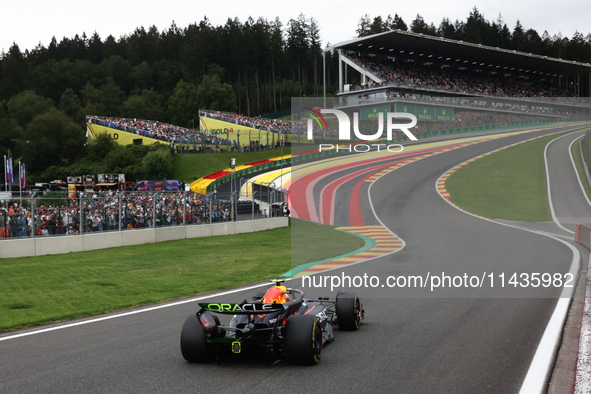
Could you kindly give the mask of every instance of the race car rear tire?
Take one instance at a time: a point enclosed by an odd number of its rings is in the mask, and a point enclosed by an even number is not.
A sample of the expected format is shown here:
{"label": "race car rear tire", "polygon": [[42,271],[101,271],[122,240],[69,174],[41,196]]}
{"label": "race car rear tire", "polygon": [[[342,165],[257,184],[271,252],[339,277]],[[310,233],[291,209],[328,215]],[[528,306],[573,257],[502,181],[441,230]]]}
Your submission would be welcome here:
{"label": "race car rear tire", "polygon": [[345,331],[353,331],[358,330],[361,322],[361,303],[358,297],[355,293],[342,293],[337,296],[336,305],[336,312],[339,329]]}
{"label": "race car rear tire", "polygon": [[184,322],[181,333],[180,345],[183,358],[187,361],[193,363],[204,363],[212,361],[212,353],[207,343],[207,339],[206,334],[196,314],[192,314]]}
{"label": "race car rear tire", "polygon": [[284,334],[284,354],[286,361],[293,364],[306,365],[312,365],[317,364],[320,360],[322,355],[323,343],[322,329],[320,323],[314,315],[293,315],[287,318]]}

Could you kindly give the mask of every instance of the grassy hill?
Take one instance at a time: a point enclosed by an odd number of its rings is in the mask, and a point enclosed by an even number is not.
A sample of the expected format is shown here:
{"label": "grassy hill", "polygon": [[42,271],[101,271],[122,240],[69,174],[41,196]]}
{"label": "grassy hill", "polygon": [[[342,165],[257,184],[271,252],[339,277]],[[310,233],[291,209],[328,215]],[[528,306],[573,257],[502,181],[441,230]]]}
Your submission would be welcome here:
{"label": "grassy hill", "polygon": [[[180,154],[175,156],[175,160],[173,166],[173,179],[179,179],[188,184],[202,177],[210,174],[230,167],[230,162],[231,158],[236,158],[236,164],[237,166],[267,159],[281,156],[281,148],[267,151],[257,152],[231,153],[190,154]],[[289,155],[291,152],[291,147],[283,147],[283,155]]]}

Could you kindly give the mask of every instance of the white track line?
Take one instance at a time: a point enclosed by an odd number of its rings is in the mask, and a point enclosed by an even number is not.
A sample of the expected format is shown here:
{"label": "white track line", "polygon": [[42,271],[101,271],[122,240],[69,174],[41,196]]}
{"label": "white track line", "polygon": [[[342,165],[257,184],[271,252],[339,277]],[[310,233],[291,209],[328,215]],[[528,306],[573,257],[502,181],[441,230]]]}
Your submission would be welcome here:
{"label": "white track line", "polygon": [[590,254],[588,266],[588,275],[586,283],[586,287],[584,307],[581,324],[581,330],[579,338],[579,342],[575,381],[575,385],[574,394],[584,394],[591,393],[591,282],[589,279],[589,275],[591,272],[591,256]]}
{"label": "white track line", "polygon": [[[571,234],[575,234],[575,232],[570,230],[563,226],[561,224],[556,216],[552,201],[552,196],[550,186],[550,182],[548,166],[547,155],[547,150],[551,143],[557,140],[570,135],[571,134],[567,134],[551,141],[547,144],[544,150],[544,156],[545,168],[547,184],[547,194],[548,202],[551,213],[552,218],[555,223],[558,227]],[[570,148],[569,151],[570,153]],[[572,160],[572,155],[571,158]]]}
{"label": "white track line", "polygon": [[[148,312],[156,310],[195,302],[215,297],[258,288],[264,286],[268,286],[268,282],[256,285],[232,290],[184,300],[146,308],[120,313],[110,315],[72,323],[50,327],[42,329],[30,331],[3,337],[0,337],[0,342],[13,339],[39,334],[78,326],[94,323],[117,318]],[[287,277],[286,280],[290,280]]]}
{"label": "white track line", "polygon": [[[575,387],[574,394],[580,394],[591,393],[591,282],[590,278],[591,272],[591,253],[588,260],[588,268],[586,284],[584,308],[583,310],[579,342],[575,381]],[[571,142],[568,149],[575,174],[582,192],[588,204],[591,206],[591,202],[588,197],[577,169],[575,161],[572,155],[572,146],[575,142],[584,137],[582,136]],[[581,146],[581,159],[583,160],[582,148]],[[583,167],[586,165],[583,161]]]}
{"label": "white track line", "polygon": [[[554,363],[555,355],[559,347],[562,334],[562,329],[567,316],[574,288],[563,288],[562,292],[536,351],[520,390],[520,394],[540,394],[544,392]],[[462,210],[443,197],[437,188],[437,182],[450,170],[448,170],[435,182],[435,187],[441,198],[455,208],[469,215],[497,224],[541,235],[555,240],[567,246],[571,251],[573,255],[569,271],[573,276],[573,278],[578,278],[580,262],[580,256],[578,251],[573,245],[554,236],[500,222],[495,221],[478,216]],[[546,155],[544,154],[546,172],[548,175]],[[465,161],[467,162],[477,157]]]}

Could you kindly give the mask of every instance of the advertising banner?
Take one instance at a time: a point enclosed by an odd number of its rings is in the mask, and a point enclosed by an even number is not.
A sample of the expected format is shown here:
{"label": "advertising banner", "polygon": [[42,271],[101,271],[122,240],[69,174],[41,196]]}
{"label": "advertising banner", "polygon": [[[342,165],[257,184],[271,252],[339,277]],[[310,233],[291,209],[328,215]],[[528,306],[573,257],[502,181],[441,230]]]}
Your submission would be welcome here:
{"label": "advertising banner", "polygon": [[138,191],[168,191],[179,192],[179,186],[180,182],[177,180],[144,180],[137,182],[137,187]]}
{"label": "advertising banner", "polygon": [[401,103],[397,103],[396,106],[396,112],[403,112],[413,114],[417,113],[416,112],[416,106],[414,105],[407,104]]}
{"label": "advertising banner", "polygon": [[361,108],[360,111],[360,119],[366,120],[369,119],[378,119],[379,117],[379,113],[383,113],[383,119],[386,119],[387,114],[390,110],[390,106],[388,105],[378,105],[380,106],[376,106]]}
{"label": "advertising banner", "polygon": [[205,128],[201,130],[204,134],[214,135],[226,140],[235,141],[242,145],[252,142],[257,141],[261,144],[274,143],[278,141],[278,134],[273,136],[274,133],[263,130],[252,128],[238,124],[223,121],[203,116],[201,118],[201,124]]}
{"label": "advertising banner", "polygon": [[452,108],[433,107],[427,106],[420,106],[411,104],[397,103],[396,106],[396,112],[400,112],[409,113],[415,115],[419,121],[428,121],[449,122],[453,121],[454,109]]}
{"label": "advertising banner", "polygon": [[101,183],[124,183],[125,181],[125,174],[98,174],[98,182]]}
{"label": "advertising banner", "polygon": [[91,124],[87,123],[88,139],[95,139],[100,134],[107,134],[116,142],[121,145],[129,145],[134,144],[134,140],[138,140],[141,139],[143,145],[149,145],[157,143],[167,143],[160,140],[138,135],[136,134],[110,128],[96,124]]}
{"label": "advertising banner", "polygon": [[94,175],[85,175],[81,178],[83,178],[83,183],[84,187],[94,187],[95,180]]}
{"label": "advertising banner", "polygon": [[437,107],[436,110],[436,121],[450,122],[453,121],[454,112],[454,108],[443,108]]}
{"label": "advertising banner", "polygon": [[417,106],[415,115],[419,121],[434,121],[435,119],[435,109],[432,107],[421,106]]}
{"label": "advertising banner", "polygon": [[82,184],[82,176],[68,176],[67,179],[67,183],[70,184]]}

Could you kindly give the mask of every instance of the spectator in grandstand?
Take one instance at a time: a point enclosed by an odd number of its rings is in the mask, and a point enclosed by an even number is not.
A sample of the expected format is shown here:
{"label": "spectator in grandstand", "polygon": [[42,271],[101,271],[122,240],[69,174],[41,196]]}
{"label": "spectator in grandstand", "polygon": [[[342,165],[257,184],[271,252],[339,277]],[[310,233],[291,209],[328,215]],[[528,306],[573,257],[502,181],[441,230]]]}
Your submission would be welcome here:
{"label": "spectator in grandstand", "polygon": [[211,144],[216,145],[229,143],[221,137],[205,135],[198,130],[189,129],[160,122],[154,121],[133,119],[91,116],[87,116],[87,123],[96,124],[136,134],[142,136],[163,141],[172,144]]}
{"label": "spectator in grandstand", "polygon": [[392,58],[381,59],[375,56],[371,57],[353,52],[349,52],[345,55],[381,79],[381,83],[371,82],[365,85],[350,86],[351,91],[384,85],[392,85],[477,95],[509,97],[567,97],[571,96],[566,90],[551,86],[539,79],[532,77],[525,79],[516,79],[513,75],[502,73],[496,71],[484,73],[472,72],[465,67],[460,70],[443,63],[432,61],[421,64],[410,59]]}
{"label": "spectator in grandstand", "polygon": [[291,122],[275,119],[266,119],[259,116],[254,118],[245,116],[241,114],[232,113],[220,111],[201,111],[200,115],[227,122],[245,126],[252,128],[278,133],[288,133],[291,129]]}

